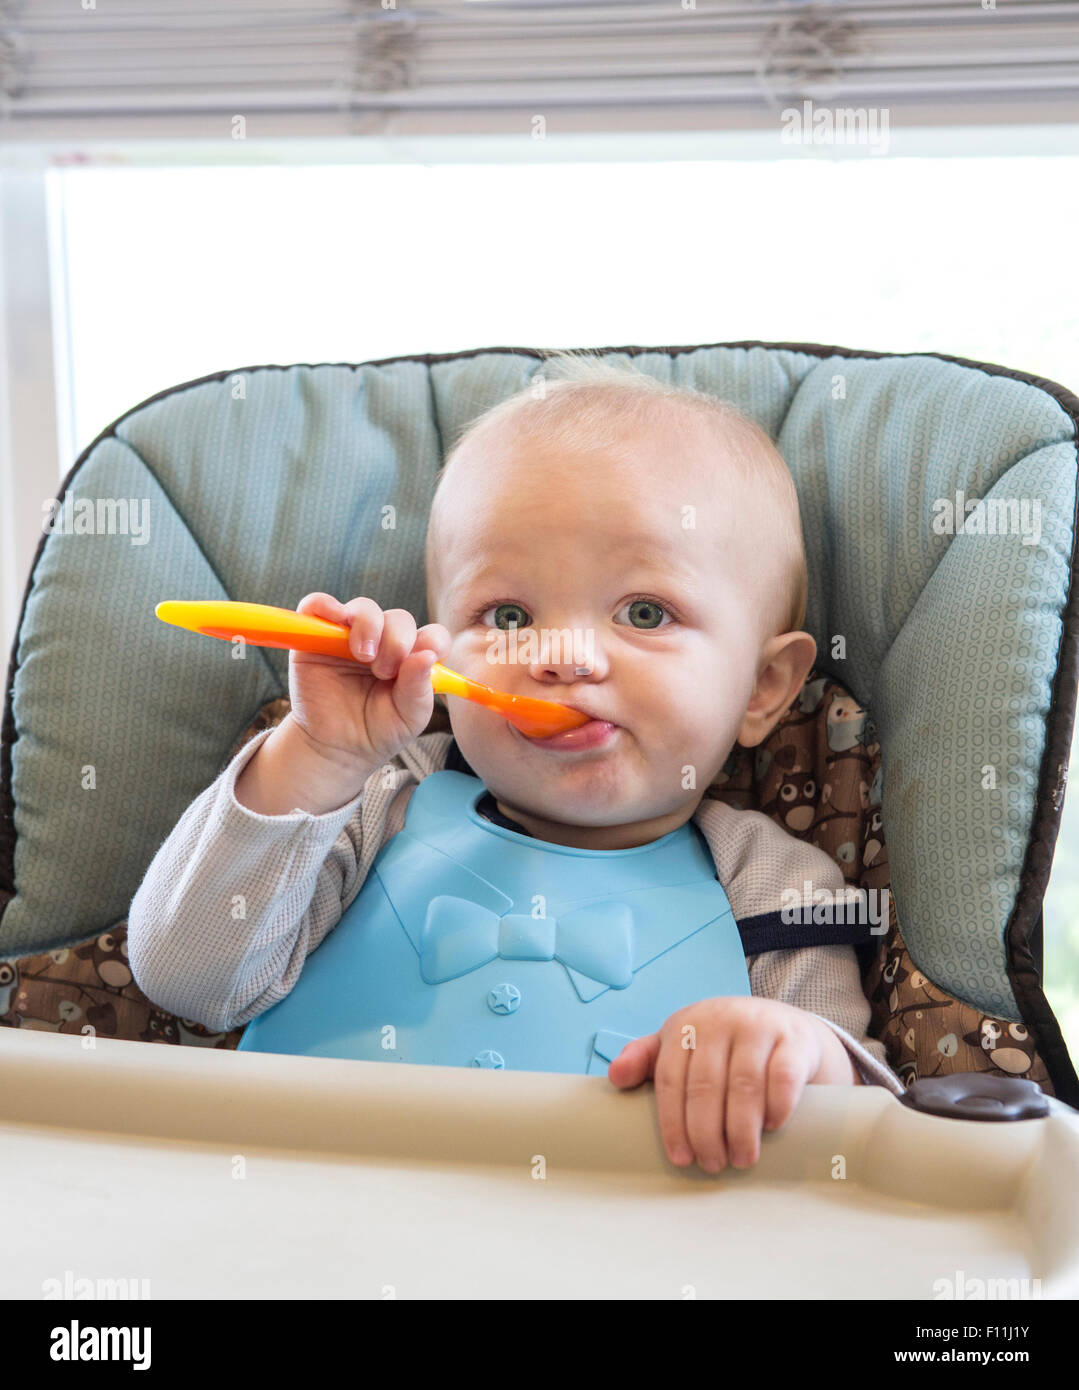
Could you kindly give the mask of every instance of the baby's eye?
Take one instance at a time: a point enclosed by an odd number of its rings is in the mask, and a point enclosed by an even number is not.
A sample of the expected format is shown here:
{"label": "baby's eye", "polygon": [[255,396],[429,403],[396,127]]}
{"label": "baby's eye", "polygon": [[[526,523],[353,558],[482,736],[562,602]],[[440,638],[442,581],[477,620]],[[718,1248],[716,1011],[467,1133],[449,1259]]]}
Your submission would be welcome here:
{"label": "baby's eye", "polygon": [[631,624],[643,630],[658,628],[664,624],[661,619],[665,616],[671,622],[670,614],[657,602],[646,599],[637,599],[628,602],[619,612],[629,610]]}
{"label": "baby's eye", "polygon": [[501,603],[493,606],[483,611],[479,618],[486,624],[487,615],[494,613],[494,624],[498,627],[507,630],[529,626],[531,622],[531,618],[521,606],[514,603]]}

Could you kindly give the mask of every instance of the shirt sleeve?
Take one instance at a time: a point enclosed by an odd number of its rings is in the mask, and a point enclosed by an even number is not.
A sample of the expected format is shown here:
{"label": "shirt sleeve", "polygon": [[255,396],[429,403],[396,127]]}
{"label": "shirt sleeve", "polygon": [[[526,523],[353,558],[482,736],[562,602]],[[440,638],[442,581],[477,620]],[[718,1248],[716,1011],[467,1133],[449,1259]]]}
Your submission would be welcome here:
{"label": "shirt sleeve", "polygon": [[296,983],[306,957],[318,947],[362,887],[369,868],[387,839],[403,827],[408,801],[420,779],[442,766],[451,736],[442,732],[424,735],[369,777],[358,797],[341,807],[317,816],[297,808],[285,815],[265,816],[242,805],[235,797],[236,778],[273,729],[264,730],[242,747],[215,781],[188,807],[151,862],[130,905],[127,924],[130,967],[137,986],[158,1007],[222,1033],[242,1025],[286,996]]}
{"label": "shirt sleeve", "polygon": [[803,1009],[819,1018],[830,1027],[845,1047],[863,1083],[882,1085],[897,1095],[904,1094],[904,1086],[888,1065],[883,1043],[868,1037],[866,1032],[872,1011],[862,988],[859,964],[853,947],[848,945],[827,945],[806,948],[774,951],[747,958],[751,990],[754,995],[776,999]]}
{"label": "shirt sleeve", "polygon": [[[794,892],[802,903],[811,904],[818,888],[840,895],[848,886],[840,868],[824,851],[789,834],[764,813],[737,809],[713,798],[705,798],[694,817],[710,845],[719,877],[738,922],[782,910]],[[882,1085],[898,1096],[905,1093],[903,1084],[888,1065],[884,1045],[866,1034],[872,1010],[862,987],[860,967],[853,946],[835,944],[768,951],[746,957],[751,993],[800,1007],[825,1022],[844,1045],[863,1083]]]}

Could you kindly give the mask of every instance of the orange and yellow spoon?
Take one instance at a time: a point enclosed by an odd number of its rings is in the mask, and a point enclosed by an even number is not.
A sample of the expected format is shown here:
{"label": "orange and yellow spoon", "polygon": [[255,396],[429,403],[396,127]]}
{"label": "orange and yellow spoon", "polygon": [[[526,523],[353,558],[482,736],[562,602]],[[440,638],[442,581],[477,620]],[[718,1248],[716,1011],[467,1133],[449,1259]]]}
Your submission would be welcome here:
{"label": "orange and yellow spoon", "polygon": [[[299,650],[356,661],[349,647],[349,630],[347,626],[275,606],[231,601],[163,601],[155,607],[156,616],[165,623],[226,640],[241,637],[252,645]],[[588,723],[588,716],[559,703],[503,693],[458,674],[436,661],[430,671],[434,693],[458,695],[497,712],[530,738],[545,738]]]}

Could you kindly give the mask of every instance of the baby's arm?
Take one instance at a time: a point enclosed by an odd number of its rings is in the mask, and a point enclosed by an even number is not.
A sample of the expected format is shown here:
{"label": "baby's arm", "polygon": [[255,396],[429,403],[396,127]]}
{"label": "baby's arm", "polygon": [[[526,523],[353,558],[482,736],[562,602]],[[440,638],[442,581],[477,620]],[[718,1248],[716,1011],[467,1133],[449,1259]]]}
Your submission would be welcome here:
{"label": "baby's arm", "polygon": [[[319,811],[303,809],[303,803],[318,807],[318,777],[300,765],[294,790],[283,798],[294,808],[282,814],[265,814],[241,803],[236,794],[237,779],[277,730],[266,730],[242,748],[215,781],[189,807],[156,854],[130,906],[128,918],[129,961],[137,985],[157,1006],[221,1032],[240,1026],[284,997],[295,984],[307,955],[318,946],[359,891],[370,866],[387,838],[401,828],[410,791],[421,777],[436,769],[445,735],[429,735],[392,760],[393,778],[376,768],[348,802]],[[279,797],[272,758],[250,799]]]}

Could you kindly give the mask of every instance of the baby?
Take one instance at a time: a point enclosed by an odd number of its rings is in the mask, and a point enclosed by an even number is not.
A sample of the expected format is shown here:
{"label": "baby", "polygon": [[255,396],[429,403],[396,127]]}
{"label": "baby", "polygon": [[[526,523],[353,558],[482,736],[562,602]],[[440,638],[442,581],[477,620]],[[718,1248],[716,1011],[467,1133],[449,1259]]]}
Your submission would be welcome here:
{"label": "baby", "polygon": [[[785,463],[767,434],[725,402],[573,354],[554,354],[531,386],[474,421],[447,458],[432,505],[426,555],[428,624],[362,596],[345,604],[322,592],[307,595],[297,610],[348,625],[355,662],[291,652],[289,715],[249,743],[185,813],[148,870],[128,913],[130,963],[139,988],[164,1009],[224,1031],[252,1020],[293,991],[306,960],[351,906],[381,851],[406,827],[409,800],[424,778],[443,768],[476,776],[487,791],[475,808],[487,821],[533,841],[591,851],[628,851],[660,841],[687,825],[708,851],[737,926],[777,922],[784,889],[843,890],[843,874],[825,853],[789,836],[770,818],[704,796],[736,745],[760,745],[799,694],[817,652],[804,630],[807,573],[796,491]],[[759,1158],[761,1132],[782,1127],[808,1084],[880,1084],[901,1095],[880,1043],[865,1038],[869,1014],[852,945],[808,933],[804,945],[741,950],[750,989],[707,996],[707,973],[677,986],[682,1005],[609,1056],[608,1079],[626,1089],[653,1078],[663,1143],[673,1164],[748,1167]],[[456,698],[447,704],[453,734],[424,733],[434,712],[430,670],[435,661],[500,690],[564,703],[590,716],[588,725],[552,739],[534,740],[482,706]],[[222,925],[222,903],[240,898],[245,912]]]}

